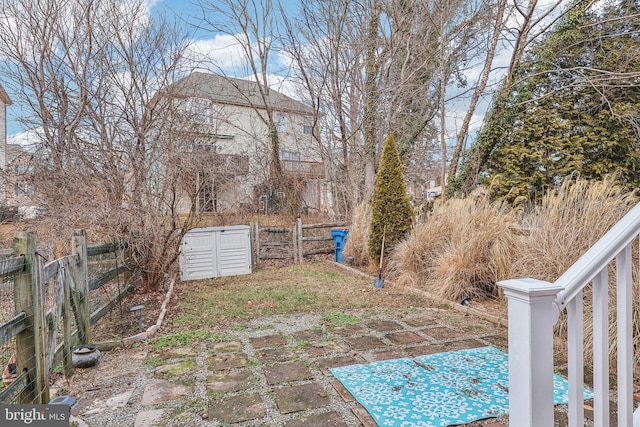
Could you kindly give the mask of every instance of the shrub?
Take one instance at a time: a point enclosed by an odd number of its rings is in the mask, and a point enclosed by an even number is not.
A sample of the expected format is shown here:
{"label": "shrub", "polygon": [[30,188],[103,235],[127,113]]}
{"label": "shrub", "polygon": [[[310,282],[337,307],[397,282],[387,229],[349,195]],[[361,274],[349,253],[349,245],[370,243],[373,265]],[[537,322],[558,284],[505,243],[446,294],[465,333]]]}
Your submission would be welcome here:
{"label": "shrub", "polygon": [[405,238],[410,230],[413,218],[413,211],[407,195],[402,167],[397,147],[391,132],[387,138],[384,145],[372,199],[372,215],[368,245],[369,256],[371,260],[379,260],[382,248],[383,235],[385,240],[384,254],[390,253],[395,244]]}

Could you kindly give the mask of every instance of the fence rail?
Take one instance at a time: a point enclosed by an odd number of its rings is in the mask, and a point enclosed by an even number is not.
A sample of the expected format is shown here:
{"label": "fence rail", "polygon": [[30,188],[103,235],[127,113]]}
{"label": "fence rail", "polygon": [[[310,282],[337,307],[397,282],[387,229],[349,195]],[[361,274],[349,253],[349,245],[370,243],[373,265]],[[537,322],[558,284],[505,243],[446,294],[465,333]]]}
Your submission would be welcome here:
{"label": "fence rail", "polygon": [[[308,224],[303,224],[299,217],[296,222],[289,228],[282,228],[270,227],[260,228],[258,223],[250,223],[252,238],[252,260],[255,265],[261,260],[274,259],[291,259],[297,263],[302,263],[305,256],[334,253],[334,245],[322,245],[323,242],[333,242],[333,238],[330,233],[322,234],[325,230],[330,232],[330,228],[347,227],[347,222],[339,222]],[[311,233],[320,233],[321,235],[313,234]]]}
{"label": "fence rail", "polygon": [[[118,253],[125,261],[128,257],[120,244],[110,244],[88,248],[84,230],[75,230],[72,242],[72,254],[46,263],[36,250],[36,237],[34,233],[19,232],[14,240],[13,251],[14,255],[0,260],[0,277],[4,286],[9,288],[13,285],[14,316],[0,325],[0,361],[6,362],[15,358],[15,375],[2,380],[8,383],[0,392],[0,403],[34,403],[45,404],[49,402],[49,378],[57,366],[63,365],[66,377],[71,377],[73,373],[71,350],[76,344],[87,344],[91,342],[91,326],[107,313],[112,306],[133,291],[133,287],[126,284],[129,273],[126,262],[117,263]],[[124,290],[120,290],[119,281],[117,295],[106,302],[98,303],[97,309],[91,310],[91,290],[98,289],[122,275],[126,278]],[[97,278],[90,279],[89,274],[90,257],[110,256],[112,253],[116,262],[115,267],[99,273]]]}

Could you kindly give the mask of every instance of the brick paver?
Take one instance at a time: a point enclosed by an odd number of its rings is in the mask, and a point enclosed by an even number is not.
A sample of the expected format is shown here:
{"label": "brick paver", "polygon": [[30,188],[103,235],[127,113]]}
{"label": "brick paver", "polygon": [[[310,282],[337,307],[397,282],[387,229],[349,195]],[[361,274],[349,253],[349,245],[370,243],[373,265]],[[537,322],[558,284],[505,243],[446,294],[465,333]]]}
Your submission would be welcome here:
{"label": "brick paver", "polygon": [[267,348],[256,352],[256,358],[261,362],[265,363],[278,362],[282,362],[294,360],[297,356],[291,349],[285,348]]}
{"label": "brick paver", "polygon": [[317,413],[293,419],[284,423],[284,427],[348,427],[348,426],[337,412]]}
{"label": "brick paver", "polygon": [[188,394],[192,392],[192,388],[166,381],[160,381],[162,382],[146,384],[141,400],[141,405],[152,405],[167,402]]}
{"label": "brick paver", "polygon": [[213,353],[239,353],[243,351],[243,347],[240,341],[233,340],[231,341],[227,341],[215,343],[210,344],[209,347]]}
{"label": "brick paver", "polygon": [[210,420],[216,420],[222,423],[236,423],[260,418],[264,417],[266,413],[263,401],[258,393],[254,393],[245,395],[243,394],[219,400],[214,400],[209,402],[209,406],[208,415]]}
{"label": "brick paver", "polygon": [[439,341],[448,340],[463,337],[467,335],[462,331],[448,327],[439,326],[439,327],[430,328],[424,329],[421,332],[428,336],[433,338]]}
{"label": "brick paver", "polygon": [[427,339],[416,333],[409,331],[402,331],[400,332],[390,333],[385,336],[388,340],[395,344],[414,344],[423,342]]}
{"label": "brick paver", "polygon": [[158,424],[164,413],[164,410],[160,409],[155,410],[145,410],[138,413],[134,422],[134,427],[152,427]]}
{"label": "brick paver", "polygon": [[247,369],[231,371],[229,370],[218,372],[208,378],[207,385],[207,389],[214,393],[219,392],[232,392],[252,388],[255,384],[255,380],[253,372]]}
{"label": "brick paver", "polygon": [[264,368],[264,371],[267,382],[272,385],[288,382],[307,380],[314,378],[308,367],[303,362],[287,362],[289,363],[276,364],[272,366],[268,366]]}
{"label": "brick paver", "polygon": [[343,352],[347,349],[337,343],[332,341],[327,342],[319,343],[309,343],[303,346],[300,351],[312,357],[316,357],[325,355],[330,353],[339,352]]}
{"label": "brick paver", "polygon": [[383,348],[387,346],[381,339],[375,336],[371,335],[365,335],[357,337],[347,338],[346,337],[345,341],[350,348],[357,351],[364,351],[371,350],[379,348]]}
{"label": "brick paver", "polygon": [[368,331],[362,327],[358,325],[348,325],[346,326],[342,326],[329,328],[329,332],[336,335],[346,337],[354,336],[364,334]]}
{"label": "brick paver", "polygon": [[206,360],[211,369],[215,371],[244,367],[248,365],[248,358],[246,354],[240,353],[231,353],[227,354],[218,354],[211,356]]}
{"label": "brick paver", "polygon": [[276,347],[283,346],[287,344],[287,339],[283,336],[278,334],[276,335],[272,335],[257,337],[250,340],[253,347],[257,349],[271,347]]}
{"label": "brick paver", "polygon": [[329,405],[330,401],[327,392],[317,383],[281,387],[274,389],[275,401],[280,412],[284,414],[310,409],[314,409]]}
{"label": "brick paver", "polygon": [[436,320],[428,316],[421,316],[416,318],[402,319],[404,323],[411,327],[418,328],[424,328],[424,327],[437,325]]}
{"label": "brick paver", "polygon": [[369,322],[365,325],[371,329],[378,332],[386,332],[404,329],[399,323],[395,321],[385,320],[378,320],[376,321]]}
{"label": "brick paver", "polygon": [[322,340],[325,336],[325,332],[321,329],[309,329],[301,331],[292,334],[292,337],[297,341],[315,341]]}

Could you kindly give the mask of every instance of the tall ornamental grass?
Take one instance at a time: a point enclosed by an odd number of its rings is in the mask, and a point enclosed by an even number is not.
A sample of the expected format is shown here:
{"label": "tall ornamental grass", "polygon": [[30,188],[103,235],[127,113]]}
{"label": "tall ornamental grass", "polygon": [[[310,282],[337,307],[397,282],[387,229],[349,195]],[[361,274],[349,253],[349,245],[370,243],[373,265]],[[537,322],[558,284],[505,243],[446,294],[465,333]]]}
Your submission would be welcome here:
{"label": "tall ornamental grass", "polygon": [[409,237],[397,246],[391,261],[395,277],[400,283],[421,287],[435,296],[450,299],[457,300],[468,297],[477,298],[494,297],[500,294],[496,286],[497,281],[512,277],[512,261],[516,257],[520,246],[519,237],[510,230],[518,226],[517,218],[513,210],[503,204],[491,203],[483,199],[469,198],[467,199],[451,199],[434,209],[425,222],[416,225]]}

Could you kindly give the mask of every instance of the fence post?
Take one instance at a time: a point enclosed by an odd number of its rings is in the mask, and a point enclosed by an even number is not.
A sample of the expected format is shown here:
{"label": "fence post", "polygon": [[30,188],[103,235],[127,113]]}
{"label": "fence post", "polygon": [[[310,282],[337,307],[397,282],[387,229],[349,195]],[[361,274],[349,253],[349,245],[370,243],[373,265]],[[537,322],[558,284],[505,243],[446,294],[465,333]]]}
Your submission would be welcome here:
{"label": "fence post", "polygon": [[[42,257],[34,253],[34,267],[32,276],[34,301],[34,321],[36,360],[36,384],[38,392],[37,402],[41,404],[45,404],[49,402],[49,383],[48,378],[50,374],[47,364],[45,354],[45,339],[46,335],[45,324],[45,300],[43,276],[44,276],[44,261]],[[34,249],[35,247],[35,234],[34,236]]]}
{"label": "fence post", "polygon": [[293,260],[294,264],[298,264],[298,251],[297,244],[298,240],[297,235],[298,234],[297,223],[292,224],[292,242],[293,256]]}
{"label": "fence post", "polygon": [[71,321],[71,294],[70,277],[65,277],[63,284],[64,288],[63,319],[64,328],[63,341],[64,348],[63,349],[63,362],[65,378],[70,379],[74,374],[74,370],[71,352],[71,342],[72,338]]}
{"label": "fence post", "polygon": [[558,292],[563,289],[548,282],[531,279],[516,279],[499,282],[498,285],[503,288],[508,301],[509,379],[509,426],[514,427],[554,427],[553,384],[553,326],[557,320],[557,314],[554,310],[554,301]]}
{"label": "fence post", "polygon": [[[42,372],[43,364],[42,295],[41,289],[37,288],[41,285],[36,278],[37,274],[34,274],[36,264],[35,249],[36,238],[34,232],[20,232],[16,234],[13,243],[14,254],[23,257],[24,266],[22,272],[16,275],[14,285],[15,308],[17,312],[25,312],[26,316],[27,328],[16,336],[16,357],[18,373],[28,372],[28,386],[19,398],[19,403],[48,403],[48,397],[41,392],[46,385],[46,380],[43,385],[44,372]],[[48,394],[48,387],[45,392]]]}
{"label": "fence post", "polygon": [[256,263],[255,264],[256,268],[259,267],[260,259],[260,233],[259,224],[258,222],[254,222],[254,236],[255,248],[254,246]]}
{"label": "fence post", "polygon": [[74,281],[75,289],[72,289],[72,303],[75,309],[76,326],[78,330],[78,336],[80,344],[89,344],[91,341],[90,318],[89,293],[88,280],[88,263],[86,233],[84,229],[75,229],[72,241],[72,251],[79,256],[79,262],[74,269]]}
{"label": "fence post", "polygon": [[257,259],[256,244],[255,231],[255,227],[254,222],[249,222],[250,231],[251,249],[251,259],[252,267],[258,266],[257,265]]}
{"label": "fence post", "polygon": [[303,230],[301,217],[297,219],[298,235],[298,247],[299,253],[298,260],[299,258],[299,263],[302,264],[304,260],[303,241]]}

